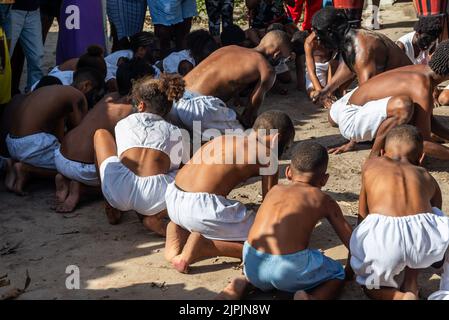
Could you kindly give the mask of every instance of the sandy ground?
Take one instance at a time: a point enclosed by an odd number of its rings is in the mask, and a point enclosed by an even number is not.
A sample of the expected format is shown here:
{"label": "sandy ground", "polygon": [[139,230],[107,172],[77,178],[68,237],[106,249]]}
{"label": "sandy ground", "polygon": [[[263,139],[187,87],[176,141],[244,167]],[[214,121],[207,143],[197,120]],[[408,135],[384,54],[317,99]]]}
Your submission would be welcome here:
{"label": "sandy ground", "polygon": [[[100,200],[85,202],[74,214],[62,215],[54,213],[50,208],[53,197],[54,187],[51,182],[46,183],[38,182],[29,187],[30,194],[22,198],[0,190],[0,276],[7,273],[12,285],[0,289],[0,295],[15,286],[22,288],[27,269],[31,279],[30,287],[19,299],[210,299],[233,278],[242,274],[237,260],[222,258],[210,259],[194,265],[190,275],[182,275],[173,270],[163,257],[164,240],[145,230],[134,214],[127,214],[120,225],[112,226],[107,223]],[[313,139],[326,147],[343,141],[336,129],[330,127],[326,120],[326,113],[309,102],[304,94],[296,91],[290,84],[288,96],[269,95],[261,111],[275,108],[286,111],[294,121],[297,128],[295,142]],[[330,157],[329,173],[330,178],[325,190],[337,200],[350,223],[355,226],[357,212],[361,164],[368,154],[367,145],[365,150]],[[410,31],[416,19],[411,4],[401,4],[393,7],[385,6],[381,12],[384,24],[383,31],[395,40],[401,35]],[[339,242],[333,230],[327,222],[318,223],[310,247],[322,249],[326,254],[342,263],[346,262],[347,251]],[[260,204],[260,182],[252,181],[233,191],[232,197],[246,203]],[[441,161],[428,161],[428,166],[442,188],[444,201],[444,209],[448,210],[449,173]],[[434,270],[425,270],[421,275],[422,296],[426,297],[438,288],[439,279]],[[67,290],[66,285],[66,267],[75,264],[80,270],[81,288],[77,290]],[[341,299],[365,299],[360,287],[353,282],[347,285]],[[50,67],[54,62],[56,33],[51,33],[46,46],[46,66]],[[276,293],[262,295],[255,293],[252,298],[290,298],[287,294]],[[449,117],[449,108],[443,107],[435,110],[435,114],[445,117]]]}

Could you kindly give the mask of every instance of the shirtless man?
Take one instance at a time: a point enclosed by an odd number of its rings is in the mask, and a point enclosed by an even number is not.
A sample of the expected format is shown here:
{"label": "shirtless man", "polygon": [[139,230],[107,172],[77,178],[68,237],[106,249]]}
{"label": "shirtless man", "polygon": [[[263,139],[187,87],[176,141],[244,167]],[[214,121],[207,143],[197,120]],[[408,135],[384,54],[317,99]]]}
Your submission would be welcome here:
{"label": "shirtless man", "polygon": [[410,60],[407,56],[393,41],[383,34],[363,29],[355,29],[349,26],[347,18],[342,11],[337,10],[332,7],[326,7],[317,12],[313,18],[312,25],[312,29],[322,44],[332,50],[338,50],[341,56],[340,63],[332,79],[322,90],[315,93],[313,97],[315,101],[319,101],[324,105],[329,105],[329,97],[341,86],[351,80],[356,76],[360,86],[369,79],[376,75],[385,71],[412,64]]}
{"label": "shirtless man", "polygon": [[135,58],[120,65],[117,72],[117,76],[118,92],[112,93],[106,96],[89,111],[78,126],[65,135],[60,147],[55,153],[55,162],[58,173],[55,178],[56,190],[56,211],[64,213],[73,211],[77,205],[84,192],[94,187],[95,190],[99,191],[100,182],[95,165],[94,156],[93,137],[97,129],[104,129],[113,134],[117,122],[125,118],[133,112],[133,107],[129,95],[132,88],[132,81],[152,73],[153,69],[152,65],[146,62],[142,59]]}
{"label": "shirtless man", "polygon": [[254,213],[238,201],[225,198],[236,186],[252,177],[262,176],[262,197],[276,184],[278,179],[277,156],[273,151],[277,144],[279,157],[293,140],[294,136],[294,128],[290,118],[285,114],[279,111],[269,111],[260,115],[255,122],[253,129],[248,135],[225,135],[216,138],[199,149],[192,158],[178,173],[174,182],[167,187],[166,196],[167,209],[171,221],[167,228],[167,236],[165,254],[166,259],[171,262],[174,268],[180,272],[188,273],[189,265],[199,260],[215,256],[242,257],[243,244],[254,221]]}
{"label": "shirtless man", "polygon": [[43,87],[33,92],[25,98],[21,104],[16,107],[12,116],[10,130],[6,140],[7,146],[13,162],[8,166],[5,184],[8,190],[20,195],[24,194],[23,189],[26,182],[32,176],[54,177],[56,172],[54,152],[58,149],[65,132],[65,125],[70,130],[78,125],[88,110],[88,98],[96,95],[99,90],[104,84],[102,76],[94,69],[85,68],[76,71],[73,86],[63,86],[59,85]]}
{"label": "shirtless man", "polygon": [[444,139],[449,139],[449,131],[433,117],[433,92],[435,87],[442,82],[449,80],[449,57],[447,53],[449,49],[449,41],[444,41],[436,49],[428,65],[412,65],[385,72],[371,79],[333,104],[329,112],[329,120],[331,124],[338,125],[343,136],[350,141],[342,146],[330,149],[330,152],[341,153],[354,149],[356,142],[375,140],[370,156],[378,156],[383,146],[386,133],[395,126],[408,123],[415,125],[420,131],[424,138],[424,151],[426,155],[444,160],[449,160],[449,148],[433,142],[431,138],[431,132]]}
{"label": "shirtless man", "polygon": [[242,297],[247,285],[251,284],[263,291],[277,290],[295,293],[295,299],[335,299],[344,284],[345,273],[341,264],[325,256],[318,250],[309,249],[310,238],[318,222],[326,218],[331,224],[344,245],[348,248],[352,230],[351,226],[345,219],[339,206],[331,197],[322,192],[321,188],[325,186],[329,177],[326,173],[328,164],[328,157],[327,150],[322,146],[313,142],[302,142],[294,149],[291,163],[286,170],[286,176],[290,183],[286,185],[277,185],[270,190],[258,211],[244,247],[243,256],[245,277],[235,279],[218,297],[224,299],[238,299]]}
{"label": "shirtless man", "polygon": [[[236,46],[227,46],[217,50],[186,75],[186,92],[181,100],[175,104],[171,113],[171,119],[176,123],[183,126],[192,131],[192,121],[202,121],[202,133],[207,129],[211,128],[223,131],[227,129],[242,129],[240,122],[246,127],[251,127],[257,115],[257,111],[262,104],[266,94],[272,87],[275,81],[275,72],[272,66],[289,57],[291,52],[290,47],[290,41],[286,33],[281,31],[270,31],[256,48],[252,49]],[[249,88],[252,90],[242,116],[238,122],[236,113],[224,104]]]}
{"label": "shirtless man", "polygon": [[[423,138],[415,127],[408,125],[402,125],[391,130],[387,135],[383,156],[370,159],[364,164],[362,171],[362,186],[359,202],[359,225],[354,231],[350,240],[351,266],[355,273],[357,282],[364,287],[365,292],[370,298],[393,300],[418,299],[418,269],[424,269],[443,260],[449,245],[449,219],[441,212],[442,200],[441,192],[437,182],[425,169],[419,166],[423,158]],[[394,278],[405,269],[404,282],[399,286]]]}

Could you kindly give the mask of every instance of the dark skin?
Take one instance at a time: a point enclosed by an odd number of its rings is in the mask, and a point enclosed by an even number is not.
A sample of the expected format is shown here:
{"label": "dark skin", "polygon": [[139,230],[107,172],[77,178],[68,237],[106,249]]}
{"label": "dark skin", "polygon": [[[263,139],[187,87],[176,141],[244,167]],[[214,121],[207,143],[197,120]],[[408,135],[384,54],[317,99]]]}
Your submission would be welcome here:
{"label": "dark skin", "polygon": [[[148,148],[136,147],[127,150],[120,155],[120,160],[122,164],[139,177],[147,177],[162,174],[168,174],[171,164],[170,157],[162,151]],[[98,129],[94,135],[94,146],[96,162],[98,169],[107,158],[117,155],[117,148],[115,140],[111,132],[105,129]],[[167,224],[165,220],[168,214],[166,210],[164,210],[152,216],[144,216],[142,222],[146,228],[162,236],[166,235]],[[108,219],[111,224],[117,224],[121,216],[121,212],[106,204],[105,209]],[[151,109],[143,102],[139,102],[137,106],[138,112],[142,113],[145,112],[152,113]]]}
{"label": "dark skin", "polygon": [[[313,96],[314,101],[319,101],[324,105],[329,96],[335,92],[340,86],[356,77],[358,81],[359,85],[361,85],[376,75],[389,70],[413,64],[404,52],[390,39],[384,35],[376,32],[363,29],[351,29],[341,40],[339,50],[343,57],[343,61],[341,61],[331,81],[320,91]],[[326,39],[324,38],[319,40],[326,44]]]}
{"label": "dark skin", "polygon": [[269,38],[264,38],[259,46],[254,49],[250,49],[237,46],[227,46],[219,49],[213,53],[185,76],[186,89],[204,95],[216,96],[225,102],[227,102],[237,96],[249,87],[253,88],[243,113],[239,119],[245,127],[251,127],[255,120],[257,115],[257,111],[263,102],[266,94],[273,87],[276,77],[275,72],[266,57],[281,58],[287,58],[290,54],[290,50],[287,44],[277,43],[268,43]]}
{"label": "dark skin", "polygon": [[[17,106],[12,116],[10,134],[17,137],[22,137],[42,132],[52,134],[61,142],[65,133],[65,126],[69,130],[77,126],[85,115],[89,106],[84,95],[94,89],[90,81],[84,81],[72,86],[61,86],[59,85],[44,87],[37,90],[28,95],[21,104]],[[39,168],[19,162],[9,164],[5,181],[7,189],[20,195],[24,194],[23,187],[30,176],[47,177],[54,177],[57,173],[53,170]]]}
{"label": "dark skin", "polygon": [[[249,244],[258,251],[274,255],[283,255],[292,254],[307,249],[312,233],[320,219],[327,219],[331,224],[344,245],[348,248],[352,230],[351,226],[344,218],[341,210],[337,203],[330,197],[322,192],[321,188],[326,185],[329,176],[323,172],[300,172],[289,166],[286,170],[286,176],[291,183],[287,185],[277,185],[270,190],[258,211],[255,221],[248,236]],[[335,299],[343,286],[343,281],[337,280],[330,280],[307,292],[300,290],[295,295],[295,299],[307,300],[314,299]],[[237,278],[219,294],[218,298],[225,299],[240,299],[245,289],[244,283],[250,284],[246,278]]]}
{"label": "dark skin", "polygon": [[[362,187],[359,202],[359,223],[371,213],[375,213],[393,217],[400,217],[414,215],[424,212],[432,212],[432,207],[437,207],[441,209],[442,203],[441,191],[437,182],[426,170],[418,165],[423,159],[422,146],[413,146],[403,141],[395,141],[387,143],[383,156],[370,159],[364,164],[362,171]],[[418,299],[418,277],[419,271],[405,267],[405,275],[402,287],[398,290],[394,288],[384,287],[377,289],[365,289],[365,293],[372,299],[393,300]]]}
{"label": "dark skin", "polygon": [[[322,90],[323,88],[316,74],[315,62],[324,63],[330,61],[332,58],[332,51],[321,45],[314,32],[312,32],[306,39],[304,46],[305,55],[306,63],[307,70],[311,81],[313,85],[313,90],[308,93],[310,97],[314,97],[314,92]],[[329,72],[328,82],[332,81],[331,80],[331,72]]]}
{"label": "dark skin", "polygon": [[[449,77],[440,76],[436,74],[426,65],[412,65],[382,73],[359,87],[351,97],[349,103],[357,105],[363,105],[368,102],[388,97],[404,96],[410,98],[414,105],[414,114],[411,123],[417,127],[423,136],[424,140],[424,152],[429,156],[444,160],[449,160],[449,148],[433,142],[431,138],[431,132],[445,139],[449,136],[449,130],[439,123],[433,116],[433,92],[435,87],[440,83],[446,81]],[[352,141],[342,146],[329,151],[331,152],[342,153],[353,149],[355,144]],[[378,155],[381,148],[383,148],[382,142],[377,144],[375,153],[370,155]],[[380,132],[382,126],[388,126],[384,122],[379,129]]]}
{"label": "dark skin", "polygon": [[[271,145],[275,145],[279,134],[257,138],[257,134],[254,130],[249,136],[222,136],[215,139],[201,147],[192,158],[177,174],[175,182],[178,187],[187,192],[204,192],[219,195],[226,197],[236,186],[252,177],[256,177],[261,175],[260,169],[268,166],[268,164],[262,164],[258,157],[258,151],[267,152]],[[187,273],[190,264],[205,258],[215,256],[223,256],[241,258],[243,248],[243,244],[239,242],[210,240],[195,232],[190,233],[172,222],[168,225],[165,255],[166,259],[171,262],[174,268],[180,272]],[[278,172],[271,175],[262,175],[262,197],[278,182]],[[224,157],[231,154],[232,158]]]}
{"label": "dark skin", "polygon": [[[61,143],[60,152],[67,159],[83,163],[94,164],[95,160],[95,155],[93,143],[93,137],[97,129],[104,129],[113,134],[116,123],[131,114],[132,110],[130,98],[121,96],[117,93],[113,93],[106,96],[91,109],[83,119],[79,125],[65,135]],[[73,211],[80,200],[81,196],[92,189],[76,181],[70,180],[58,173],[55,179],[56,189],[56,203],[57,201],[56,211],[65,213]]]}

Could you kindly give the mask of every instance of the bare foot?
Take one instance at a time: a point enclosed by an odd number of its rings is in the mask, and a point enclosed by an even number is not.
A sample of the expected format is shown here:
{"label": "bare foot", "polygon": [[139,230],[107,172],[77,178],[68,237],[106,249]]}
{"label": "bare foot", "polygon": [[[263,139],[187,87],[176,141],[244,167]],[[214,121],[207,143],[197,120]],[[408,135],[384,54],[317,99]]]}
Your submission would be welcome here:
{"label": "bare foot", "polygon": [[175,256],[171,261],[172,266],[173,266],[178,272],[187,274],[189,271],[189,266],[185,260],[183,259],[182,254],[181,255]]}
{"label": "bare foot", "polygon": [[63,204],[67,197],[69,193],[69,187],[70,183],[68,179],[67,179],[62,175],[58,173],[55,177],[56,195],[56,202],[55,209],[59,206]]}
{"label": "bare foot", "polygon": [[16,180],[16,176],[14,168],[14,161],[11,159],[7,159],[5,160],[6,164],[6,168],[5,185],[8,191],[14,192],[14,185]]}
{"label": "bare foot", "polygon": [[117,225],[120,221],[122,214],[122,212],[114,208],[106,201],[105,202],[105,212],[107,216],[108,222],[112,225]]}
{"label": "bare foot", "polygon": [[418,296],[411,292],[405,292],[403,295],[402,300],[418,300]]}
{"label": "bare foot", "polygon": [[56,212],[61,213],[68,213],[73,212],[79,202],[81,190],[81,185],[79,182],[75,181],[71,181],[70,184],[70,191],[67,197],[64,202],[58,205],[56,209]]}
{"label": "bare foot", "polygon": [[167,261],[172,262],[173,258],[177,256],[181,253],[184,246],[190,234],[191,233],[183,229],[172,222],[169,222],[166,229],[167,237],[165,243],[164,257]]}
{"label": "bare foot", "polygon": [[297,291],[294,296],[294,300],[312,300],[310,295],[305,292],[306,291],[301,290],[299,291]]}
{"label": "bare foot", "polygon": [[238,300],[242,298],[244,293],[246,289],[249,284],[249,281],[244,277],[239,277],[232,280],[214,299],[215,300]]}
{"label": "bare foot", "polygon": [[26,194],[23,190],[25,184],[28,179],[28,174],[26,171],[25,165],[24,164],[20,162],[16,162],[13,166],[14,173],[16,177],[16,180],[14,184],[13,190],[16,194],[21,196],[25,196]]}

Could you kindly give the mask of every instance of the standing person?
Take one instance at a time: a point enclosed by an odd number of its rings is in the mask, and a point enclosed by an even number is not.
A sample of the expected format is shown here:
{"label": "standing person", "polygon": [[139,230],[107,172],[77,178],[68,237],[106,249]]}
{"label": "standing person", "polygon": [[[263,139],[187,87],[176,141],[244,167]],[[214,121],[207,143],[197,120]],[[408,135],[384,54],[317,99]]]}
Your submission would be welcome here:
{"label": "standing person", "polygon": [[[46,38],[55,18],[59,21],[60,10],[62,2],[62,0],[39,0],[40,8],[40,15],[42,30],[42,42],[45,47]],[[20,41],[16,46],[13,54],[11,57],[11,63],[12,67],[15,71],[12,76],[12,93],[14,94],[20,92],[19,88],[24,65],[25,57]]]}
{"label": "standing person", "polygon": [[[42,41],[42,29],[40,17],[39,0],[17,0],[12,6],[7,18],[8,20],[6,24],[6,32],[11,41],[9,49],[12,56],[17,43],[20,43],[27,61],[28,76],[27,80],[26,91],[29,91],[32,85],[43,77],[42,67],[44,51],[44,47]],[[22,72],[16,68],[17,64],[13,64],[12,73],[17,75]]]}
{"label": "standing person", "polygon": [[116,51],[117,43],[122,39],[133,35],[143,30],[144,23],[147,7],[147,0],[107,0],[107,14],[110,22],[114,40],[113,41],[113,51]]}
{"label": "standing person", "polygon": [[304,7],[304,18],[301,27],[302,31],[311,30],[312,26],[312,18],[315,13],[323,7],[321,1],[315,0],[295,0],[293,6],[287,4],[287,11],[293,20],[295,24],[298,24],[302,15],[303,9]]}
{"label": "standing person", "polygon": [[90,45],[97,45],[102,47],[106,53],[106,41],[103,20],[103,8],[101,0],[64,0],[61,9],[61,21],[58,42],[56,64],[58,65],[70,59],[80,57]]}
{"label": "standing person", "polygon": [[41,19],[42,31],[43,43],[45,44],[46,39],[49,31],[55,19],[56,19],[59,25],[60,16],[60,12],[62,4],[62,0],[39,0],[40,4],[40,15]]}
{"label": "standing person", "polygon": [[155,35],[159,38],[162,57],[162,59],[168,55],[170,50],[171,38],[175,40],[176,51],[180,51],[186,48],[185,38],[190,31],[193,17],[197,15],[197,6],[195,0],[148,0],[148,4],[152,20],[155,30]]}
{"label": "standing person", "polygon": [[223,29],[233,24],[233,20],[234,0],[205,0],[206,8],[209,20],[209,31],[212,36],[218,41],[220,34],[220,22]]}

